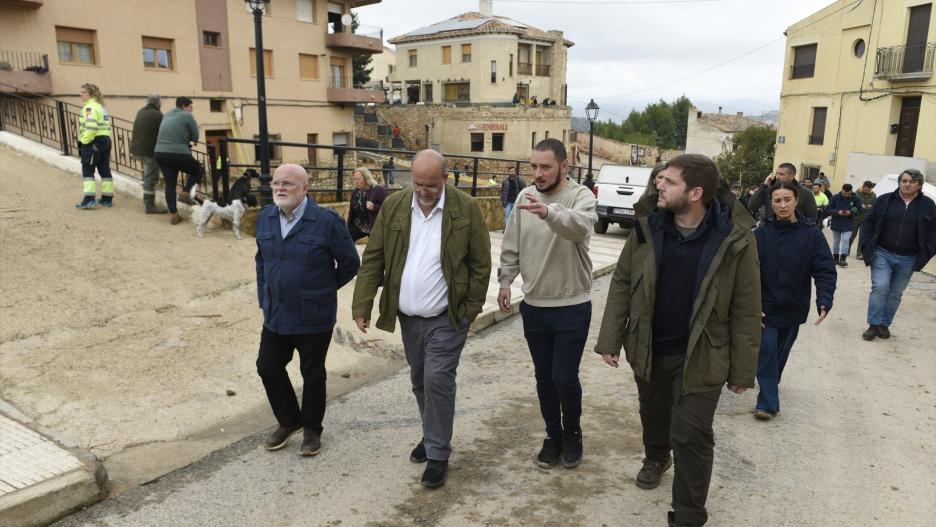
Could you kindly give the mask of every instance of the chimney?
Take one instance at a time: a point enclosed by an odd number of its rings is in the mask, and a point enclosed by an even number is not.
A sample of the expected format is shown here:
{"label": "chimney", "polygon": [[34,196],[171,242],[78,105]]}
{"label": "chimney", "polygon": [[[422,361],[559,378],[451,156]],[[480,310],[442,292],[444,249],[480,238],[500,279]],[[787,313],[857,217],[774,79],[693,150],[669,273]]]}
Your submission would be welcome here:
{"label": "chimney", "polygon": [[737,117],[743,117],[744,115],[744,113],[740,111],[736,113]]}
{"label": "chimney", "polygon": [[493,5],[493,0],[480,0],[479,10],[481,14],[486,17],[492,17]]}

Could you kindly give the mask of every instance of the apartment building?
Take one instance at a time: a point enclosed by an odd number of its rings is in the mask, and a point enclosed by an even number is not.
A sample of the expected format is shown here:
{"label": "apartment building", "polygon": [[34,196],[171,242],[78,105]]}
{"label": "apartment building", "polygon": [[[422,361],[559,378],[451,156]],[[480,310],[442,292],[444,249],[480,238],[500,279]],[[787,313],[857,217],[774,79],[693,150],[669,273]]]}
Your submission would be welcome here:
{"label": "apartment building", "polygon": [[800,167],[803,176],[813,178],[822,172],[831,179],[834,191],[843,183],[873,179],[908,168],[917,168],[936,179],[936,78],[932,75],[936,49],[936,26],[932,0],[890,0],[875,2],[839,0],[793,25],[786,31],[787,54],[784,66],[775,163],[790,162]]}
{"label": "apartment building", "polygon": [[[194,100],[194,113],[203,133],[201,140],[215,142],[226,136],[252,138],[258,133],[254,17],[243,0],[123,0],[119,1],[89,0],[79,4],[57,0],[0,0],[0,63],[8,62],[10,71],[0,71],[0,83],[77,103],[79,87],[88,81],[100,87],[111,115],[132,120],[150,91],[164,96],[163,111],[172,107],[176,96],[186,96]],[[358,88],[352,84],[352,57],[362,54],[379,54],[384,49],[380,29],[357,27],[354,33],[348,23],[350,9],[375,4],[381,0],[274,0],[269,3],[262,18],[269,131],[272,139],[325,144],[353,144],[353,106],[360,102],[383,102],[383,91]],[[315,164],[316,153],[270,148],[274,163],[290,161]],[[234,162],[253,162],[256,153],[251,149],[239,148],[229,153]],[[44,64],[41,68],[22,67],[30,62]]]}

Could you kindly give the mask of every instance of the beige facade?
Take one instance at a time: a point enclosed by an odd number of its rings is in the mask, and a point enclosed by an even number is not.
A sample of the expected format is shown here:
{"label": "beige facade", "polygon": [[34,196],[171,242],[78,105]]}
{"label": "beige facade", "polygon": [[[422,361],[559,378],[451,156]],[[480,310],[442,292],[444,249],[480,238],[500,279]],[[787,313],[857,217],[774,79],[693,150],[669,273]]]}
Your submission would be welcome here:
{"label": "beige facade", "polygon": [[731,149],[734,135],[753,126],[760,126],[767,127],[767,124],[744,116],[741,111],[735,114],[705,113],[692,106],[689,111],[687,125],[686,153],[701,154],[713,158]]}
{"label": "beige facade", "polygon": [[[203,132],[200,140],[225,135],[251,139],[258,132],[254,43],[254,21],[243,0],[201,0],[164,2],[87,0],[79,6],[62,0],[28,3],[0,0],[0,54],[11,51],[40,53],[48,56],[51,89],[45,94],[77,103],[79,86],[89,81],[101,87],[110,114],[131,121],[150,91],[163,95],[163,111],[170,109],[176,96],[187,96],[195,101],[195,116]],[[285,141],[306,142],[313,139],[322,144],[353,141],[353,104],[357,102],[383,102],[383,92],[355,88],[351,84],[351,56],[382,51],[381,39],[349,33],[351,28],[338,22],[351,8],[374,4],[380,0],[278,0],[271,3],[262,21],[267,75],[266,90],[270,135]],[[253,162],[253,149],[239,148],[230,154],[233,161]],[[275,152],[285,161],[304,161],[305,151]]]}
{"label": "beige facade", "polygon": [[566,79],[567,49],[574,43],[564,39],[561,31],[545,31],[490,13],[491,3],[481,1],[481,12],[469,12],[388,40],[396,46],[396,71],[390,80],[400,85],[402,103],[510,103],[518,91],[527,99],[535,96],[540,103],[548,98],[564,106],[566,102]]}
{"label": "beige facade", "polygon": [[390,84],[390,79],[396,68],[396,55],[395,50],[387,46],[383,46],[383,52],[374,56],[370,66],[372,69],[371,76],[371,81],[368,85],[369,88],[376,89],[383,89]]}
{"label": "beige facade", "polygon": [[[890,157],[892,170],[899,171],[904,165],[925,163],[930,181],[936,178],[936,78],[932,75],[936,49],[936,21],[931,0],[898,0],[854,3],[846,0],[840,0],[789,27],[787,31],[787,54],[784,68],[775,163],[790,162],[799,167],[804,176],[815,177],[821,170],[831,181],[834,190],[863,169],[859,166],[849,166],[850,153],[859,153]],[[885,174],[866,174],[870,180]]]}

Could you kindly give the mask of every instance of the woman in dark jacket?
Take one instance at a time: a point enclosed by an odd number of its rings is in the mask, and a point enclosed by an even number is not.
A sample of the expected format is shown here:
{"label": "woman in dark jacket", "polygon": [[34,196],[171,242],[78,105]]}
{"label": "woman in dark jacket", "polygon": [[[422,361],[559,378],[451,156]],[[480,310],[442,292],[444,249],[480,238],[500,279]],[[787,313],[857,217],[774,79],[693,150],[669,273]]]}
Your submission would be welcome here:
{"label": "woman in dark jacket", "polygon": [[387,195],[387,191],[377,183],[369,169],[362,167],[354,171],[352,177],[355,188],[351,195],[347,223],[349,233],[354,241],[369,235],[374,224],[383,202]]}
{"label": "woman in dark jacket", "polygon": [[768,192],[769,203],[774,215],[755,230],[761,274],[761,287],[763,315],[761,345],[758,358],[757,377],[759,391],[754,417],[767,421],[779,411],[778,386],[791,349],[797,336],[800,325],[806,322],[811,296],[810,277],[815,282],[816,290],[817,326],[825,319],[832,306],[837,277],[834,263],[828,245],[815,223],[796,211],[798,191],[794,183],[776,183]]}
{"label": "woman in dark jacket", "polygon": [[846,259],[851,238],[855,226],[853,218],[861,212],[862,206],[860,199],[854,194],[852,185],[846,183],[842,187],[842,191],[832,197],[826,209],[827,214],[830,218],[830,227],[832,231],[832,252],[835,264],[843,267],[847,266]]}

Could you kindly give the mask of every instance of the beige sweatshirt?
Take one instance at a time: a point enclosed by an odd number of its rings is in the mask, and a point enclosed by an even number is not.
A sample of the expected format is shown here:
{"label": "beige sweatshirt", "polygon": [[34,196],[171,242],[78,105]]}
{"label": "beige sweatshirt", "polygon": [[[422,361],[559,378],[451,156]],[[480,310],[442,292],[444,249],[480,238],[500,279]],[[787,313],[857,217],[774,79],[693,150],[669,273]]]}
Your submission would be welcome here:
{"label": "beige sweatshirt", "polygon": [[[589,256],[589,240],[597,218],[595,197],[588,188],[567,179],[565,186],[558,194],[543,195],[531,184],[519,193],[505,230],[501,251],[498,279],[501,288],[509,287],[519,274],[522,278],[525,303],[539,307],[555,307],[575,305],[589,301],[592,281],[592,263]],[[548,206],[548,214],[544,220],[534,214],[515,207],[526,202],[526,195],[531,195]]]}

